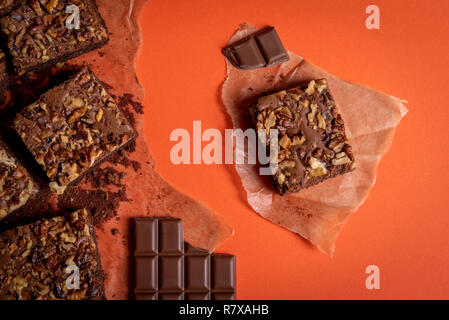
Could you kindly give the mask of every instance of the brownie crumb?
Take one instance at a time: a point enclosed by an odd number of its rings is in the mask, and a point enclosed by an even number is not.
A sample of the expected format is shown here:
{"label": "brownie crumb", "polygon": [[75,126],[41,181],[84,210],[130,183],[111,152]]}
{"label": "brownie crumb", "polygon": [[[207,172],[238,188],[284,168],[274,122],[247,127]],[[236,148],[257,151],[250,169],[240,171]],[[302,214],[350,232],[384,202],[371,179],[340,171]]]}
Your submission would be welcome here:
{"label": "brownie crumb", "polygon": [[95,188],[104,188],[111,185],[119,187],[123,187],[123,181],[126,177],[126,173],[117,171],[117,170],[111,167],[107,167],[103,169],[102,168],[98,168],[91,172],[86,176],[85,182],[91,184]]}
{"label": "brownie crumb", "polygon": [[129,154],[135,152],[136,148],[136,143],[137,142],[133,141],[126,146],[118,152],[111,157],[108,161],[113,164],[117,165],[118,164],[123,166],[127,168],[131,166],[136,172],[141,168],[141,164],[139,162],[129,159]]}
{"label": "brownie crumb", "polygon": [[73,211],[74,208],[85,208],[89,210],[93,217],[93,221],[94,225],[101,228],[102,224],[112,218],[117,216],[119,206],[121,202],[130,201],[126,195],[126,190],[123,186],[119,191],[114,192],[99,190],[85,190],[79,187],[70,187],[58,200],[58,205],[61,210],[66,211]]}
{"label": "brownie crumb", "polygon": [[132,98],[134,97],[132,94],[126,93],[124,95],[119,98],[119,105],[124,105],[124,106],[128,105],[131,106],[135,113],[140,114],[144,114],[143,109],[143,105],[139,102],[136,101]]}

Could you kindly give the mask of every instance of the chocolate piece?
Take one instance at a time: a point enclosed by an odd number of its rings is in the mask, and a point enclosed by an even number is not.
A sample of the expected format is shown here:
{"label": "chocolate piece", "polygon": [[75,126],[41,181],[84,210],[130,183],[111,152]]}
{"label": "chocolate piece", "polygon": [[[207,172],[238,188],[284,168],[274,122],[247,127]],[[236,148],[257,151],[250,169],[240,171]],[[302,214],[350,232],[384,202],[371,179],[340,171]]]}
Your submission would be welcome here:
{"label": "chocolate piece", "polygon": [[33,197],[37,194],[38,190],[37,184],[31,177],[28,172],[12,154],[8,149],[4,143],[0,139],[0,220],[13,213],[22,207]]}
{"label": "chocolate piece", "polygon": [[230,300],[235,299],[235,256],[223,254],[214,254],[192,246],[184,242],[182,224],[181,220],[176,219],[138,218],[135,221],[135,251],[134,255],[135,267],[135,299],[140,300]]}
{"label": "chocolate piece", "polygon": [[[105,298],[104,289],[104,276],[99,259],[94,233],[87,211],[83,209],[73,213],[67,217],[58,217],[48,220],[44,220],[9,230],[0,235],[0,300],[33,300],[37,299],[50,300],[56,299],[79,300],[96,300]],[[79,287],[77,287],[75,271],[79,271]]]}
{"label": "chocolate piece", "polygon": [[[9,50],[13,58],[13,62],[19,74],[42,69],[89,52],[102,46],[108,42],[107,31],[94,0],[80,0],[76,1],[64,0],[50,0],[48,1],[30,1],[3,17],[0,21],[3,32],[7,37]],[[70,27],[75,24],[76,19],[72,19],[71,24],[67,24],[67,19],[75,13],[71,10],[75,4],[79,10],[80,24],[78,29]]]}
{"label": "chocolate piece", "polygon": [[0,16],[4,16],[5,15],[15,8],[24,4],[26,0],[0,0]]}
{"label": "chocolate piece", "polygon": [[288,61],[289,57],[274,27],[269,27],[257,32],[226,47],[222,52],[235,67],[246,70],[265,67]]}
{"label": "chocolate piece", "polygon": [[90,170],[136,137],[135,132],[111,96],[91,71],[85,68],[68,81],[42,95],[38,101],[27,107],[19,113],[14,121],[14,127],[38,163],[42,166],[51,182],[49,187],[61,194],[68,185],[76,183]]}
{"label": "chocolate piece", "polygon": [[327,81],[323,80],[312,80],[307,86],[283,91],[260,98],[257,103],[250,105],[249,110],[252,121],[256,129],[265,130],[268,138],[271,129],[277,129],[279,133],[278,138],[279,142],[278,169],[274,176],[275,183],[281,194],[295,192],[319,183],[331,178],[354,170],[356,166],[351,146],[348,144],[343,120],[338,112],[333,98],[328,88]]}

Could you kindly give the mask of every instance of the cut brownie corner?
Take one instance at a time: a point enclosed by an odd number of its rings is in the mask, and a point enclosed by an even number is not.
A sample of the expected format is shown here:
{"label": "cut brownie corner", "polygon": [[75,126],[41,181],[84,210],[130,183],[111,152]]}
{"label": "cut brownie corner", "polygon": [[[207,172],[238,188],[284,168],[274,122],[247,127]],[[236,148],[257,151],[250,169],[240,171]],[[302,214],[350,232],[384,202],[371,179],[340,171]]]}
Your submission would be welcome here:
{"label": "cut brownie corner", "polygon": [[67,186],[78,183],[87,173],[125,146],[135,140],[137,133],[110,94],[89,68],[85,67],[83,69],[67,81],[42,95],[39,100],[18,113],[13,126],[37,162],[44,170],[50,181],[50,188],[59,194],[63,193]]}
{"label": "cut brownie corner", "polygon": [[104,281],[105,277],[101,264],[90,216],[85,208],[64,216],[42,220],[23,226],[8,230],[0,234],[0,300],[100,300],[105,299]]}
{"label": "cut brownie corner", "polygon": [[265,131],[268,137],[272,129],[278,129],[278,167],[273,176],[275,185],[281,195],[299,191],[340,175],[353,171],[356,167],[354,156],[350,145],[346,136],[344,122],[338,111],[326,79],[311,80],[307,85],[285,90],[262,97],[255,103],[249,106],[249,115],[256,129]]}
{"label": "cut brownie corner", "polygon": [[[41,1],[30,1],[22,5],[0,19],[1,28],[6,37],[8,49],[13,59],[13,63],[17,72],[22,75],[28,72],[38,71],[66,61],[104,46],[109,40],[108,32],[105,23],[100,14],[95,0],[80,0],[76,1],[64,0],[50,1],[45,3]],[[79,10],[80,24],[75,26],[76,19],[66,20]]]}
{"label": "cut brownie corner", "polygon": [[39,191],[38,183],[34,180],[19,160],[15,157],[0,136],[0,221],[9,216],[11,216],[17,211],[26,205],[32,198],[36,196]]}

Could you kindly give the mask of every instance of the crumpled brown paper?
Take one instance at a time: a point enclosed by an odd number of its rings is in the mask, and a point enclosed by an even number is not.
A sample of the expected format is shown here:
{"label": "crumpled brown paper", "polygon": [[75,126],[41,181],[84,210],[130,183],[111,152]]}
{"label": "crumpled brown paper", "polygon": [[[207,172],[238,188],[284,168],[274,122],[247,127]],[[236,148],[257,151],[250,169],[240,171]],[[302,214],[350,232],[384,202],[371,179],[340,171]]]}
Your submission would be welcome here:
{"label": "crumpled brown paper", "polygon": [[[221,217],[213,212],[205,205],[192,199],[176,190],[167,183],[156,173],[153,160],[145,137],[143,116],[135,113],[136,129],[139,134],[136,151],[131,154],[130,158],[140,163],[141,169],[135,171],[132,167],[126,168],[118,166],[119,170],[128,174],[125,182],[127,198],[131,201],[121,203],[118,214],[119,221],[113,219],[96,231],[101,261],[107,276],[105,284],[107,299],[126,299],[130,297],[130,279],[133,272],[129,270],[132,251],[132,236],[129,232],[133,217],[154,216],[160,217],[165,216],[181,218],[183,222],[185,237],[188,242],[195,246],[211,250],[231,236],[233,231]],[[126,93],[132,94],[134,99],[141,102],[144,96],[144,90],[137,80],[135,62],[141,43],[139,24],[140,13],[147,0],[97,0],[99,10],[107,25],[110,35],[110,43],[99,50],[77,59],[72,63],[87,63],[101,80],[112,86],[111,93],[120,97]],[[111,229],[117,229],[119,234],[113,235]],[[112,165],[107,162],[103,167]]]}
{"label": "crumpled brown paper", "polygon": [[[333,256],[337,235],[349,216],[363,204],[375,182],[377,166],[382,157],[390,147],[396,127],[407,112],[402,100],[373,90],[364,86],[347,82],[329,74],[298,56],[290,52],[290,61],[277,66],[249,71],[241,70],[234,67],[227,60],[227,77],[222,88],[222,99],[232,119],[234,128],[248,129],[250,125],[246,111],[249,102],[266,91],[276,91],[314,79],[326,78],[339,110],[345,122],[347,135],[352,146],[357,164],[357,168],[354,172],[343,175],[297,193],[281,197],[274,187],[270,177],[263,177],[258,174],[258,165],[236,165],[237,171],[247,192],[248,201],[252,208],[263,217],[301,235],[329,255]],[[230,44],[258,30],[249,25],[241,25],[229,42]],[[246,153],[245,149],[235,151]]]}

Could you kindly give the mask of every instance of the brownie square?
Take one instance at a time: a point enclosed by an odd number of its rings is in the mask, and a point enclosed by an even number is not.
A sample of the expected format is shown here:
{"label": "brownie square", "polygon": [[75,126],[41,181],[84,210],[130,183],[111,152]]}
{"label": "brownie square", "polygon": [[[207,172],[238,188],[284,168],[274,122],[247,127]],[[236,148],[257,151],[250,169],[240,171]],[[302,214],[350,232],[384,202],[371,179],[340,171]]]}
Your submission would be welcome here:
{"label": "brownie square", "polygon": [[[1,27],[7,38],[7,46],[13,58],[13,62],[17,71],[21,75],[27,72],[39,70],[81,55],[100,47],[108,42],[107,30],[94,0],[80,0],[76,1],[66,0],[48,0],[46,1],[30,1],[11,12],[0,20]],[[71,19],[72,15],[70,10],[74,4],[78,8],[80,20],[79,29],[71,27],[75,21]]]}
{"label": "brownie square", "polygon": [[[52,300],[56,299],[73,300],[97,300],[105,298],[104,287],[104,276],[98,254],[94,231],[87,211],[82,209],[67,216],[44,220],[6,231],[0,235],[0,300]],[[77,282],[74,276],[79,271],[79,277]]]}
{"label": "brownie square", "polygon": [[0,16],[4,16],[5,15],[15,8],[19,6],[24,4],[26,0],[0,0]]}
{"label": "brownie square", "polygon": [[38,193],[38,187],[36,182],[31,177],[26,169],[21,164],[19,160],[15,158],[3,142],[0,139],[0,220],[13,213],[24,206],[28,201]]}
{"label": "brownie square", "polygon": [[281,195],[299,191],[324,181],[328,179],[354,170],[356,166],[351,146],[349,144],[346,136],[344,123],[329,89],[326,79],[311,80],[306,86],[281,91],[261,98],[255,103],[249,106],[249,114],[256,129],[265,131],[268,138],[272,129],[277,129],[279,146],[278,159],[278,169],[274,174],[275,183]]}
{"label": "brownie square", "polygon": [[39,100],[24,109],[16,115],[13,126],[35,159],[42,167],[50,180],[50,186],[53,191],[62,193],[68,185],[77,183],[90,170],[136,137],[135,131],[121,111],[112,97],[92,72],[85,68],[67,81],[42,95]]}

